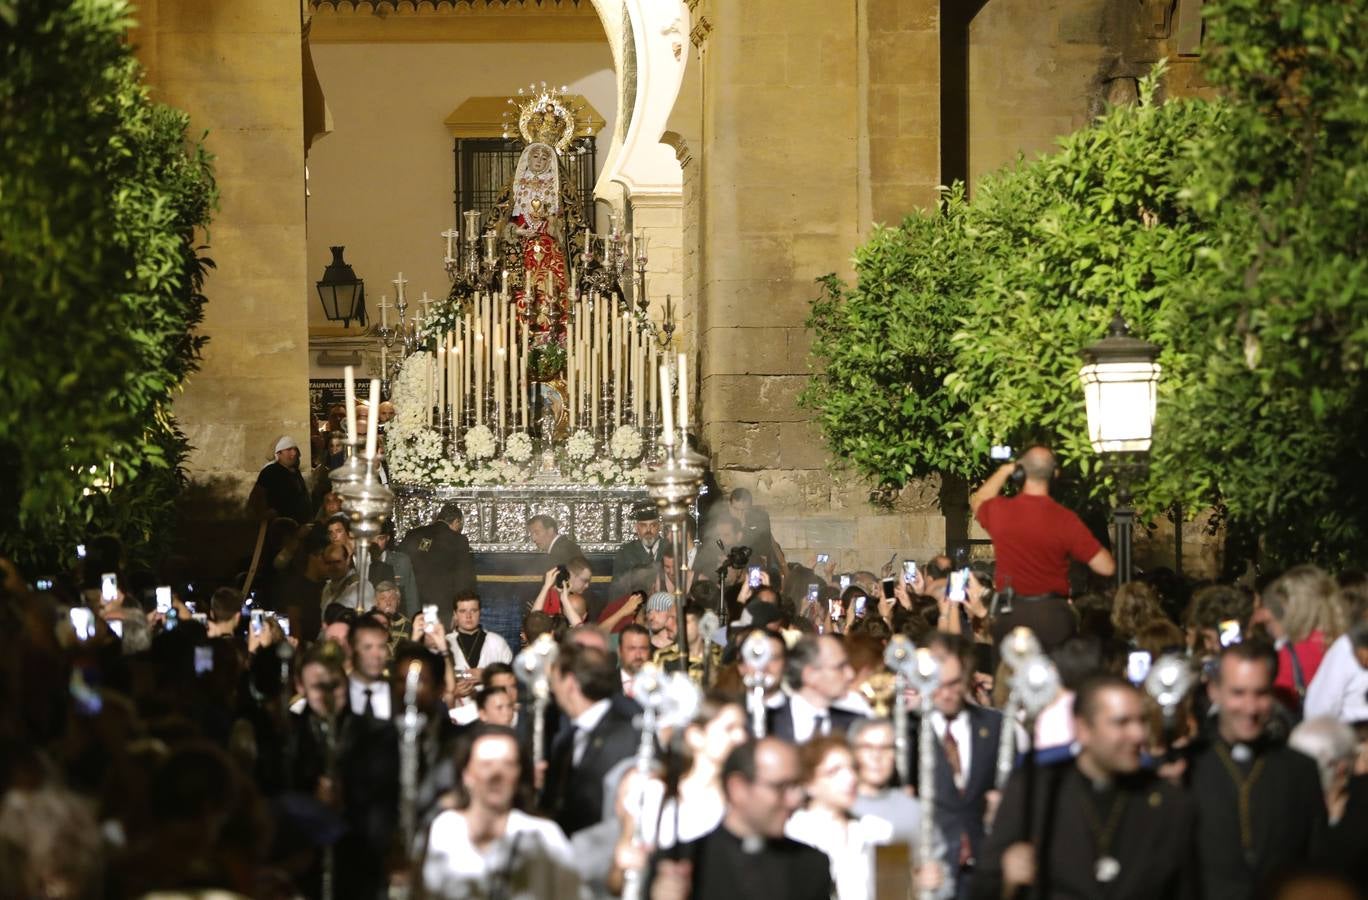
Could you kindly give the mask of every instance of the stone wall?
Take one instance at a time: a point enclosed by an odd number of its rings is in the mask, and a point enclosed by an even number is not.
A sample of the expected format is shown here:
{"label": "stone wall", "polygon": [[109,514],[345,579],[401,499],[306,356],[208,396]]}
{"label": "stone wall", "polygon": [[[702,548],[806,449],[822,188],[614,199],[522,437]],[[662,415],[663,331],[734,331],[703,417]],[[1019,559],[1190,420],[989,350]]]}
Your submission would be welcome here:
{"label": "stone wall", "polygon": [[[810,336],[804,326],[819,276],[834,271],[850,278],[850,255],[868,228],[871,203],[891,215],[905,204],[930,200],[937,173],[934,103],[918,105],[917,97],[935,95],[935,63],[922,64],[920,57],[934,49],[934,4],[918,0],[838,6],[816,0],[713,0],[695,9],[695,33],[701,15],[712,24],[702,48],[703,124],[699,210],[685,206],[704,226],[684,229],[699,236],[701,430],[722,488],[749,487],[771,511],[777,539],[799,560],[819,549],[842,555],[847,566],[878,566],[894,551],[923,558],[944,543],[944,525],[935,509],[935,492],[918,485],[890,511],[869,504],[869,487],[833,468],[820,436],[796,400],[807,379]],[[878,114],[866,97],[878,78],[879,95],[909,114]]]}
{"label": "stone wall", "polygon": [[283,433],[305,442],[308,434],[307,314],[302,295],[306,280],[300,6],[271,0],[163,0],[145,0],[138,5],[139,30],[132,34],[155,98],[189,112],[191,134],[205,133],[222,199],[208,236],[208,254],[217,264],[204,285],[208,301],[201,332],[210,338],[200,371],[190,378],[174,410],[194,447],[188,466],[193,485],[183,512],[192,525],[181,533],[210,564],[249,553],[253,529],[241,512],[256,472],[271,459],[274,442]]}

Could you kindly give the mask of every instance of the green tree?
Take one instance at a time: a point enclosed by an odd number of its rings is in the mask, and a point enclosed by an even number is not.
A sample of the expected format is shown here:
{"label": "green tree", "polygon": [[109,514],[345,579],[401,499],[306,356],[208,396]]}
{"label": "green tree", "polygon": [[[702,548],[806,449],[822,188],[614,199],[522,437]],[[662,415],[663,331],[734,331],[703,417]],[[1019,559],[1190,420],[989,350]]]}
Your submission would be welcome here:
{"label": "green tree", "polygon": [[[1089,126],[1061,140],[1059,152],[985,178],[967,205],[956,188],[935,211],[910,217],[899,229],[880,230],[856,255],[858,283],[850,288],[830,279],[813,312],[815,371],[806,399],[816,409],[832,450],[882,484],[943,470],[973,478],[986,470],[988,444],[1050,440],[1082,489],[1100,501],[1111,490],[1087,442],[1076,354],[1120,311],[1137,334],[1161,345],[1164,374],[1149,476],[1136,493],[1147,511],[1221,506],[1234,534],[1272,566],[1305,559],[1336,563],[1368,560],[1368,394],[1362,373],[1368,351],[1368,285],[1362,251],[1368,239],[1368,7],[1325,0],[1212,0],[1209,5],[1207,76],[1223,90],[1220,101],[1156,100],[1156,77],[1144,80],[1139,104],[1110,110]],[[950,336],[950,347],[911,340],[906,323]],[[871,448],[877,438],[901,444],[895,448]]]}
{"label": "green tree", "polygon": [[187,448],[169,406],[182,380],[195,368],[203,339],[193,333],[203,314],[202,280],[210,264],[195,241],[217,199],[208,157],[199,142],[187,141],[187,116],[150,100],[128,43],[129,7],[119,0],[18,0],[0,23],[0,259],[0,345],[6,400],[0,412],[0,550],[36,571],[67,562],[82,535],[98,530],[119,534],[134,554],[150,561],[162,552],[175,525],[173,505]]}

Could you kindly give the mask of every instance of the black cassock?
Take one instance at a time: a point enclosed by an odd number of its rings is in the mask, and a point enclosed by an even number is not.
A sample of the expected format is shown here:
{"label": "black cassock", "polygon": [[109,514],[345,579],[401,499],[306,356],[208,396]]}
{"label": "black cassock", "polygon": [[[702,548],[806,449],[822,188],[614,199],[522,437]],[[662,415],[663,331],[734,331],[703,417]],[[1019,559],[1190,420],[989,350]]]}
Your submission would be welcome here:
{"label": "black cassock", "polygon": [[[716,898],[735,900],[828,900],[834,895],[829,860],[826,854],[805,844],[786,838],[768,839],[752,850],[722,825],[698,840],[666,852],[663,857],[688,859],[692,864],[692,882],[689,897],[701,900]],[[658,853],[652,864],[645,896],[649,896],[655,866],[661,857]]]}
{"label": "black cassock", "polygon": [[[1239,900],[1253,896],[1255,889],[1277,873],[1302,864],[1321,861],[1326,843],[1327,817],[1317,765],[1310,758],[1285,746],[1272,744],[1242,745],[1248,753],[1216,738],[1194,754],[1187,777],[1197,810],[1197,845],[1200,858],[1204,900]],[[1243,810],[1239,799],[1243,789],[1249,799]]]}
{"label": "black cassock", "polygon": [[[1117,779],[1105,787],[1094,786],[1071,760],[1036,769],[1031,838],[1037,849],[1037,879],[1030,897],[1071,898],[1163,898],[1169,900],[1195,896],[1196,880],[1192,850],[1193,812],[1189,799],[1177,788],[1145,770]],[[1024,817],[1026,776],[1019,768],[1009,781],[972,881],[972,897],[998,900],[1003,896],[1001,861],[1006,847],[1028,839]]]}

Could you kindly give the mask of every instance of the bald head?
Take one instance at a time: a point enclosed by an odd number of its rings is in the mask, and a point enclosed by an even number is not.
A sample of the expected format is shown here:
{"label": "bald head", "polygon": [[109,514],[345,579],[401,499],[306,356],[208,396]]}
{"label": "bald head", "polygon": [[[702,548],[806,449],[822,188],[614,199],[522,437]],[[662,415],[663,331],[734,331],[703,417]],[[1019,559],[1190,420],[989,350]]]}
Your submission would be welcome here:
{"label": "bald head", "polygon": [[1054,454],[1048,447],[1036,446],[1027,450],[1019,461],[1028,481],[1047,483],[1051,480],[1057,465]]}

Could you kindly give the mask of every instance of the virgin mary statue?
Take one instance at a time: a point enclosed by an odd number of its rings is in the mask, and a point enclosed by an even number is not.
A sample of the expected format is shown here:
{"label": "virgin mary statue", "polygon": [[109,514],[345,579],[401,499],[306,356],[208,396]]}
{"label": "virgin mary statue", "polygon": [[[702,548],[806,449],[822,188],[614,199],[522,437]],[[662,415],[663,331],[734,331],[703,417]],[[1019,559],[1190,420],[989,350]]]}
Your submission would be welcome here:
{"label": "virgin mary statue", "polygon": [[582,222],[576,198],[563,179],[559,158],[575,137],[574,113],[555,96],[542,94],[520,108],[519,129],[528,143],[519,158],[511,184],[493,207],[493,228],[513,249],[523,272],[509,288],[520,318],[538,332],[555,332],[564,322],[569,307],[566,239]]}

